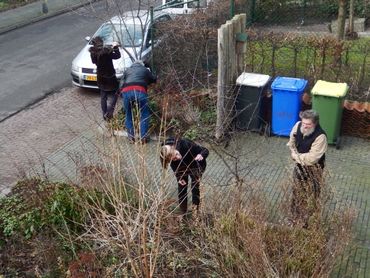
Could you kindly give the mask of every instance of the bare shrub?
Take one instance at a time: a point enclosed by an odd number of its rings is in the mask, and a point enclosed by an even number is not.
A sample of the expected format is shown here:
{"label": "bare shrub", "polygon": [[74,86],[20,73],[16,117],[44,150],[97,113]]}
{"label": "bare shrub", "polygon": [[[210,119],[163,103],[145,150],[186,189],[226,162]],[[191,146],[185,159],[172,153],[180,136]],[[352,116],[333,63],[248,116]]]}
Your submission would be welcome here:
{"label": "bare shrub", "polygon": [[[177,201],[170,196],[174,187],[167,171],[157,172],[153,164],[147,165],[151,151],[158,157],[159,149],[154,145],[133,145],[130,151],[125,147],[124,143],[112,140],[110,155],[105,155],[98,167],[86,166],[85,174],[93,176],[91,180],[83,179],[84,186],[72,186],[76,190],[67,193],[59,192],[54,200],[58,201],[58,211],[50,216],[63,226],[58,232],[73,249],[71,261],[68,265],[70,277],[78,277],[89,272],[90,277],[226,277],[328,277],[338,257],[351,238],[351,227],[354,216],[352,210],[318,210],[311,218],[307,230],[299,225],[290,226],[283,222],[271,220],[268,197],[256,189],[264,184],[255,185],[238,175],[238,167],[245,167],[239,157],[227,161],[229,167],[236,170],[225,186],[221,186],[217,183],[201,185],[202,203],[200,213],[183,220],[179,219],[177,212]],[[73,207],[69,204],[73,201],[79,201]],[[203,196],[204,188],[211,189]],[[45,203],[50,203],[45,195]],[[72,217],[80,213],[81,217]],[[40,184],[32,182],[35,187]]]}
{"label": "bare shrub", "polygon": [[292,227],[284,224],[274,224],[268,221],[263,196],[253,196],[247,202],[227,206],[226,204],[236,204],[240,194],[240,190],[231,188],[231,194],[222,194],[223,198],[216,194],[207,210],[208,218],[212,218],[212,225],[209,225],[209,221],[200,221],[195,229],[199,236],[195,245],[203,260],[207,257],[207,274],[217,273],[222,277],[328,277],[335,264],[337,257],[350,240],[350,227],[355,214],[350,210],[335,212],[330,218],[325,218],[320,214],[316,215],[312,225],[307,229],[297,226]]}
{"label": "bare shrub", "polygon": [[[149,96],[158,103],[162,112],[161,117],[165,118],[169,130],[176,130],[192,139],[212,137],[216,123],[211,123],[206,127],[206,132],[202,132],[202,128],[205,124],[202,112],[206,112],[206,123],[211,121],[209,110],[215,110],[217,91],[217,68],[218,64],[217,49],[217,29],[230,18],[230,2],[226,0],[212,1],[205,11],[201,9],[189,15],[176,17],[174,21],[164,22],[157,25],[155,35],[161,37],[161,45],[154,50],[154,69],[158,74],[158,85]],[[245,12],[245,1],[236,1],[236,9]],[[216,122],[216,116],[212,121]]]}
{"label": "bare shrub", "polygon": [[[202,184],[201,190],[206,186],[213,189],[202,201],[200,215],[179,222],[176,212],[177,204],[170,195],[174,186],[168,176],[173,174],[165,171],[159,172],[148,163],[151,153],[158,157],[159,146],[134,144],[131,148],[124,148],[125,143],[112,139],[111,150],[96,150],[101,156],[101,164],[81,166],[79,173],[81,184],[74,193],[83,191],[84,199],[78,198],[78,206],[83,212],[83,218],[66,219],[79,227],[84,227],[82,234],[73,233],[69,230],[63,232],[68,241],[79,243],[81,249],[89,249],[89,252],[73,252],[74,259],[69,266],[70,273],[78,277],[82,272],[91,276],[110,277],[297,277],[328,277],[336,258],[350,240],[350,227],[353,216],[350,212],[331,212],[331,216],[323,217],[323,212],[319,211],[313,216],[308,229],[270,221],[269,203],[267,197],[254,191],[258,187],[250,181],[246,182],[241,173],[256,165],[246,164],[242,157],[248,155],[263,156],[263,153],[240,153],[240,144],[235,146],[235,155],[227,150],[219,153],[225,168],[229,168],[232,175],[223,187],[217,179],[213,184]],[[188,124],[202,123],[202,112],[192,101],[188,94],[194,89],[210,89],[207,97],[211,100],[216,75],[211,73],[216,51],[216,30],[226,17],[227,9],[220,7],[230,2],[220,1],[206,12],[199,12],[162,28],[168,35],[156,59],[160,62],[160,89],[166,97],[162,97],[161,136],[166,137],[167,123],[174,117],[179,118]],[[69,200],[73,194],[64,194],[62,200]],[[277,48],[281,42],[269,40]],[[175,100],[169,105],[168,99]],[[300,51],[300,44],[295,48]],[[232,159],[225,159],[228,154]],[[200,98],[199,103],[205,102]]]}
{"label": "bare shrub", "polygon": [[227,20],[228,16],[228,9],[229,1],[222,1],[214,1],[211,6],[204,10],[200,10],[185,17],[179,17],[175,20],[171,22],[162,24],[159,31],[165,34],[165,39],[160,48],[155,50],[156,62],[160,71],[162,90],[168,92],[172,91],[183,92],[187,92],[194,88],[207,88],[215,83],[216,74],[210,75],[217,65],[217,28]]}
{"label": "bare shrub", "polygon": [[[201,213],[181,222],[176,212],[177,202],[168,196],[172,186],[166,172],[162,173],[161,179],[153,180],[146,174],[146,149],[139,145],[135,145],[134,157],[129,161],[122,157],[114,163],[107,163],[107,172],[113,173],[106,183],[102,183],[99,192],[91,193],[86,205],[89,212],[89,220],[86,224],[86,232],[83,237],[100,260],[105,263],[102,274],[111,276],[120,275],[132,277],[211,277],[328,277],[338,257],[351,238],[351,226],[354,216],[352,210],[335,211],[325,214],[323,210],[318,210],[310,219],[310,224],[307,229],[299,225],[291,226],[284,222],[271,221],[269,206],[266,195],[250,189],[258,187],[251,185],[246,185],[244,180],[236,177],[230,180],[226,187],[217,187],[217,184],[208,185],[215,189],[202,199]],[[132,168],[131,175],[117,176],[118,169],[112,169],[113,164],[123,172],[128,168]]]}

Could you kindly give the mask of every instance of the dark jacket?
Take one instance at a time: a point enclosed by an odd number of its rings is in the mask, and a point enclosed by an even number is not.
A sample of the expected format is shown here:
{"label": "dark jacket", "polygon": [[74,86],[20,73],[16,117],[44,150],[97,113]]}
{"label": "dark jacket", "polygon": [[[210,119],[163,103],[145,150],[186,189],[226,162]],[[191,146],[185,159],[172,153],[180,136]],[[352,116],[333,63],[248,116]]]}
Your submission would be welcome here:
{"label": "dark jacket", "polygon": [[[315,129],[312,134],[309,135],[304,137],[301,131],[301,127],[302,123],[299,123],[298,127],[297,128],[297,132],[295,136],[295,145],[297,149],[298,153],[308,153],[310,150],[312,145],[318,136],[324,134],[326,135],[325,131],[318,124],[315,128]],[[325,162],[325,155],[324,153],[318,162],[321,168],[324,168]]]}
{"label": "dark jacket", "polygon": [[[175,146],[175,149],[179,151],[182,157],[182,159],[178,161],[171,161],[170,165],[173,171],[177,174],[181,175],[185,173],[188,174],[201,175],[205,171],[206,167],[206,158],[208,157],[209,153],[208,149],[197,144],[190,140],[186,139],[180,139],[170,138],[165,141],[164,145],[170,145]],[[194,159],[199,153],[205,158],[201,161],[195,161]]]}
{"label": "dark jacket", "polygon": [[143,86],[146,90],[149,84],[155,83],[157,79],[156,78],[148,68],[143,65],[139,63],[134,63],[127,69],[125,71],[120,83],[120,89],[122,89],[129,86]]}
{"label": "dark jacket", "polygon": [[120,59],[121,55],[118,47],[110,48],[112,47],[100,47],[92,46],[89,50],[91,59],[93,63],[97,65],[97,82],[100,89],[107,91],[114,91],[118,89],[118,82],[116,77],[116,73],[114,68],[112,60],[115,59]]}

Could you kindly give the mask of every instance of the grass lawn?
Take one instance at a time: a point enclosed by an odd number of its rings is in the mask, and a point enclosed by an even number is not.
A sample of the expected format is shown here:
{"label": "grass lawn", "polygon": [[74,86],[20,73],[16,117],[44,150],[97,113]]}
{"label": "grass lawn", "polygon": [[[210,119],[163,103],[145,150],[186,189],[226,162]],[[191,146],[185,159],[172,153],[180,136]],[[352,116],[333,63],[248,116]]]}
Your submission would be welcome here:
{"label": "grass lawn", "polygon": [[348,97],[355,100],[364,100],[363,92],[366,91],[370,84],[370,76],[369,72],[370,66],[370,38],[362,38],[352,41],[346,41],[344,45],[348,50],[339,51],[341,54],[338,61],[335,51],[339,49],[329,46],[325,52],[325,57],[320,53],[320,49],[315,48],[310,45],[303,43],[296,47],[297,45],[282,43],[276,47],[274,63],[272,61],[272,47],[270,43],[266,41],[249,41],[246,59],[246,63],[250,71],[277,76],[288,76],[308,79],[312,87],[318,79],[334,82],[346,82],[353,88]]}
{"label": "grass lawn", "polygon": [[0,12],[15,8],[34,2],[39,1],[37,0],[0,0]]}

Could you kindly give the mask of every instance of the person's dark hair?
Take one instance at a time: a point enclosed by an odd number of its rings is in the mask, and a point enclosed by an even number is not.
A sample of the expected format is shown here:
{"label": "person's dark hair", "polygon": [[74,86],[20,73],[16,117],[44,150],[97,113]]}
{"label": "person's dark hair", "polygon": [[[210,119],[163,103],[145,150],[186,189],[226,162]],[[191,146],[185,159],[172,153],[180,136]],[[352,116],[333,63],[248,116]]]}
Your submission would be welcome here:
{"label": "person's dark hair", "polygon": [[103,46],[104,42],[102,38],[99,36],[95,37],[94,37],[91,42],[92,42],[92,45],[97,47],[102,46]]}
{"label": "person's dark hair", "polygon": [[300,112],[300,114],[299,115],[301,119],[310,119],[314,124],[318,124],[319,122],[319,116],[318,112],[317,112],[314,110],[307,110]]}

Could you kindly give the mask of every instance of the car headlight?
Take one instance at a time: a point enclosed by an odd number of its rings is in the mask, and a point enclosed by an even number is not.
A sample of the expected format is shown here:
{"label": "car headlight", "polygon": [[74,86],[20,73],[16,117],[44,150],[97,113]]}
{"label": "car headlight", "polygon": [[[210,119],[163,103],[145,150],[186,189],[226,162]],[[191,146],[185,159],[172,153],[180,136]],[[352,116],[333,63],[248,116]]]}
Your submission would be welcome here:
{"label": "car headlight", "polygon": [[71,70],[77,72],[81,71],[80,70],[80,67],[76,66],[78,65],[72,64]]}

